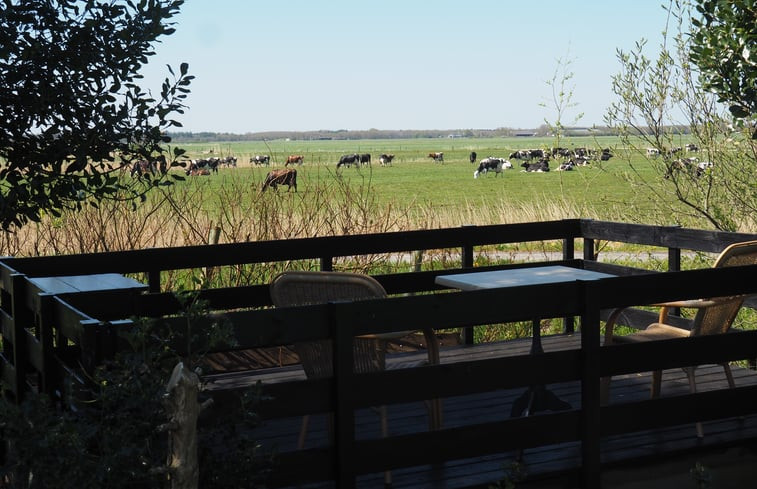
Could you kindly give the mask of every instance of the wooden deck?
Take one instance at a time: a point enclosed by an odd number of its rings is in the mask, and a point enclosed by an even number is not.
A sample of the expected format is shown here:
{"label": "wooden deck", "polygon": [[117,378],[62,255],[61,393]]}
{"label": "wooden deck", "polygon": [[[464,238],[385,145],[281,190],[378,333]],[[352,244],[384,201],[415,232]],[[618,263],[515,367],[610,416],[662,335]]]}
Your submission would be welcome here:
{"label": "wooden deck", "polygon": [[[694,424],[602,438],[602,464],[603,484],[607,487],[632,487],[633,480],[647,479],[652,472],[645,469],[667,455],[692,456],[684,475],[687,479],[689,469],[709,451],[719,452],[727,447],[747,444],[757,437],[757,416],[704,422],[705,439],[697,439]],[[447,462],[436,466],[419,466],[392,470],[393,488],[455,488],[486,487],[506,477],[506,471],[513,468],[518,455],[514,450],[495,455]],[[555,483],[557,487],[577,487],[577,471],[581,461],[581,446],[578,442],[523,450],[520,467],[527,478],[516,486],[523,487]],[[508,419],[513,402],[523,393],[523,389],[497,391],[443,399],[444,429],[453,428],[481,422]],[[449,363],[529,353],[530,339],[504,342],[442,348],[441,363]],[[281,452],[295,450],[302,417],[265,420],[256,431],[256,437],[265,449]],[[427,431],[427,416],[423,402],[388,405],[388,426],[392,436]],[[257,379],[274,382],[303,378],[304,374],[298,365],[258,372],[254,375],[244,372],[217,375],[209,379],[208,389],[231,388],[246,385]],[[650,373],[615,377],[611,389],[611,404],[643,400],[649,397]],[[700,392],[725,388],[726,383],[722,368],[714,365],[698,367],[697,372],[697,387]],[[367,409],[356,413],[356,439],[376,438],[380,436],[379,418],[373,410]],[[662,396],[689,394],[688,382],[681,368],[664,371]],[[328,442],[326,415],[313,415],[311,420],[305,449],[326,446]],[[547,387],[574,408],[580,407],[581,392],[579,382],[568,382]],[[581,338],[576,334],[543,337],[543,345],[546,352],[577,348]],[[425,357],[425,352],[392,354],[387,359],[389,368],[400,367],[404,363],[412,363]],[[757,372],[734,366],[733,372],[737,386],[757,385]],[[359,477],[358,487],[373,488],[383,487],[383,473]],[[751,477],[757,476],[757,469],[752,462],[749,467]],[[304,487],[333,487],[328,484],[318,484]],[[503,376],[518,374],[513,372],[503,372]],[[628,466],[636,467],[629,473]]]}

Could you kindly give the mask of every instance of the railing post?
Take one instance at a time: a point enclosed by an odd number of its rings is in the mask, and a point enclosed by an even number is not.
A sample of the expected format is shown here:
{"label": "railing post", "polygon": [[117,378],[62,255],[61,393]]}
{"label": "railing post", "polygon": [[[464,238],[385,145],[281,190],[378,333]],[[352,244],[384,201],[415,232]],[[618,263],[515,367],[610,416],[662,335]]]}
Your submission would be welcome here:
{"label": "railing post", "polygon": [[320,257],[320,270],[323,271],[333,271],[333,257],[330,256]]}
{"label": "railing post", "polygon": [[[564,238],[562,246],[562,254],[563,260],[570,260],[574,259],[575,255],[575,246],[573,238]],[[568,334],[574,332],[574,317],[563,317],[563,333]]]}
{"label": "railing post", "polygon": [[150,293],[159,293],[161,289],[160,284],[160,278],[161,270],[152,270],[147,272],[148,276],[148,288]]}
{"label": "railing post", "polygon": [[329,303],[330,334],[333,344],[333,360],[334,388],[333,392],[334,406],[334,464],[335,486],[339,489],[355,488],[356,476],[354,471],[355,461],[355,425],[354,408],[351,396],[354,382],[354,361],[353,338],[350,333],[351,328],[344,324],[350,321],[340,311],[336,303]]}
{"label": "railing post", "polygon": [[596,299],[598,295],[594,289],[597,284],[580,281],[577,300],[582,302],[581,331],[582,368],[581,391],[581,450],[582,454],[581,479],[580,487],[589,488],[599,488],[601,479],[600,470],[600,427],[600,316],[600,311]]}
{"label": "railing post", "polygon": [[[461,248],[461,268],[473,268],[474,263],[473,254],[473,245],[465,241]],[[462,329],[463,344],[468,345],[474,345],[474,327],[466,327]],[[476,226],[468,224],[461,227],[464,228],[471,228]]]}
{"label": "railing post", "polygon": [[596,257],[594,253],[594,239],[590,238],[584,238],[583,241],[584,242],[583,247],[583,259],[587,261],[595,261]]}

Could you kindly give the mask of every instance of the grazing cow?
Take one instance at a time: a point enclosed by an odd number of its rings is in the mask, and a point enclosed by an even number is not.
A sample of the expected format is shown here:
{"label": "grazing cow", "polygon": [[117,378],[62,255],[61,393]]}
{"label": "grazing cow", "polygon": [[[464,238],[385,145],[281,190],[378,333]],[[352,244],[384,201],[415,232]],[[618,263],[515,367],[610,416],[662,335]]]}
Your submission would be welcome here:
{"label": "grazing cow", "polygon": [[[217,157],[212,158],[195,160],[191,160],[189,166],[186,171],[186,175],[208,175],[211,171],[217,173],[218,169],[221,159]],[[200,171],[202,170],[207,170],[207,173]]]}
{"label": "grazing cow", "polygon": [[250,163],[256,165],[264,165],[268,166],[270,162],[270,156],[268,155],[256,155],[250,158]]}
{"label": "grazing cow", "polygon": [[479,175],[487,173],[491,171],[495,171],[495,177],[500,173],[501,173],[503,169],[512,168],[512,164],[507,160],[503,158],[492,157],[488,157],[481,160],[478,169],[474,173],[474,178],[478,178]]}
{"label": "grazing cow", "polygon": [[339,160],[337,164],[337,168],[340,168],[342,166],[350,166],[353,164],[359,164],[360,160],[360,154],[349,154],[347,155],[342,155]]}
{"label": "grazing cow", "polygon": [[219,163],[227,167],[236,167],[237,165],[237,158],[233,156],[228,156],[224,158],[222,158]]}
{"label": "grazing cow", "polygon": [[660,150],[656,148],[647,147],[646,150],[647,157],[658,157],[660,154]]}
{"label": "grazing cow", "polygon": [[433,159],[436,162],[442,162],[444,161],[443,156],[443,152],[433,152],[428,154],[428,157]]}
{"label": "grazing cow", "polygon": [[370,165],[371,163],[371,155],[369,154],[360,154],[359,160],[361,165]]}
{"label": "grazing cow", "polygon": [[133,163],[131,169],[130,174],[133,178],[135,175],[139,177],[148,172],[155,175],[156,169],[156,165],[154,161],[142,160],[138,160]]}
{"label": "grazing cow", "polygon": [[379,161],[382,166],[392,166],[392,161],[395,155],[393,154],[381,154],[380,157]]}
{"label": "grazing cow", "polygon": [[268,173],[262,186],[261,191],[264,192],[268,187],[272,187],[275,191],[279,185],[288,185],[288,192],[293,187],[296,193],[297,191],[297,171],[293,168],[284,168],[286,169],[273,170]]}
{"label": "grazing cow", "polygon": [[543,158],[534,163],[530,163],[526,161],[520,165],[525,169],[522,171],[529,172],[550,172],[549,164],[548,160]]}
{"label": "grazing cow", "polygon": [[698,146],[695,144],[690,143],[685,145],[685,150],[689,152],[698,152],[699,150]]}
{"label": "grazing cow", "polygon": [[509,155],[509,159],[529,160],[533,158],[533,156],[530,150],[516,150]]}
{"label": "grazing cow", "polygon": [[304,156],[302,155],[289,155],[287,158],[285,163],[285,167],[289,165],[290,164],[294,165],[295,164],[302,165],[304,161]]}
{"label": "grazing cow", "polygon": [[472,151],[469,156],[469,160],[471,164],[474,164],[477,158],[477,153],[474,151]]}

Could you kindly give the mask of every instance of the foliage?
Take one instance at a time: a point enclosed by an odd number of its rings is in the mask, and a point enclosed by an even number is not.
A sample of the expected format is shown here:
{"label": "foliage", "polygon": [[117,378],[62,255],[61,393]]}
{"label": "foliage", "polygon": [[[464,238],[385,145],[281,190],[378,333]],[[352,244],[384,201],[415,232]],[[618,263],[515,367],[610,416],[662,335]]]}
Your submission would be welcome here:
{"label": "foliage", "polygon": [[[754,183],[755,148],[745,133],[734,132],[728,114],[715,96],[699,83],[699,74],[689,56],[693,49],[689,33],[690,5],[671,1],[667,26],[657,59],[650,59],[645,54],[646,40],[640,40],[632,51],[617,51],[622,71],[613,77],[613,90],[619,99],[609,107],[606,119],[608,125],[616,128],[624,144],[637,154],[648,154],[646,162],[655,169],[653,176],[645,175],[629,160],[631,184],[650,191],[661,213],[668,215],[681,225],[696,218],[695,225],[730,231],[753,229],[757,213],[757,187]],[[675,128],[680,127],[681,119],[689,126],[691,135],[685,139]],[[669,203],[673,197],[684,206],[671,214]],[[684,141],[694,145],[696,152],[686,152]],[[656,150],[654,154],[645,153],[647,149]]]}
{"label": "foliage", "polygon": [[[551,95],[550,108],[553,108],[555,112],[555,120],[552,122],[545,118],[545,122],[555,139],[555,146],[560,147],[562,138],[565,134],[566,130],[563,120],[568,110],[577,106],[577,103],[573,101],[573,97],[575,86],[571,84],[574,74],[570,69],[573,60],[568,56],[564,58],[558,58],[555,70],[551,79],[546,82],[551,90]],[[579,113],[568,123],[573,126],[583,117],[583,113]],[[546,108],[548,103],[542,103],[541,106]]]}
{"label": "foliage", "polygon": [[[10,448],[0,475],[9,488],[89,487],[94,488],[158,488],[166,486],[167,480],[158,468],[165,464],[167,453],[167,435],[158,427],[166,421],[163,408],[163,395],[166,383],[175,364],[181,360],[187,365],[200,366],[204,352],[196,345],[210,348],[229,341],[229,330],[221,318],[215,318],[210,328],[199,328],[200,317],[207,313],[207,308],[190,293],[179,293],[179,300],[183,302],[186,328],[171,329],[167,322],[158,320],[141,320],[122,336],[123,348],[115,358],[98,368],[92,375],[87,389],[81,388],[57,405],[43,395],[29,396],[20,406],[4,399],[0,401],[0,435]],[[257,392],[251,391],[226,407],[223,415],[209,416],[199,428],[200,487],[248,487],[265,474],[265,458],[258,451],[258,444],[251,438],[250,429],[258,423],[254,411]]]}
{"label": "foliage", "polygon": [[171,79],[165,78],[158,98],[141,88],[139,71],[153,53],[152,46],[161,37],[175,32],[169,21],[178,11],[184,0],[85,2],[75,0],[7,0],[0,11],[0,139],[0,225],[6,230],[21,227],[30,221],[39,221],[44,214],[60,215],[62,209],[80,209],[87,203],[94,206],[103,199],[141,199],[151,187],[168,184],[169,180],[147,173],[145,177],[126,182],[119,180],[118,173],[140,159],[159,163],[163,172],[177,163],[184,151],[165,147],[171,139],[164,134],[168,128],[181,126],[173,117],[183,112],[189,85],[193,77],[188,75],[188,64],[182,64],[178,75],[169,67]]}
{"label": "foliage", "polygon": [[755,49],[757,45],[757,6],[754,0],[733,0],[726,2],[710,0],[696,0],[696,11],[702,17],[692,19],[691,60],[700,68],[703,87],[718,94],[718,101],[729,105],[729,110],[733,117],[752,129],[752,139],[757,139],[757,56]]}

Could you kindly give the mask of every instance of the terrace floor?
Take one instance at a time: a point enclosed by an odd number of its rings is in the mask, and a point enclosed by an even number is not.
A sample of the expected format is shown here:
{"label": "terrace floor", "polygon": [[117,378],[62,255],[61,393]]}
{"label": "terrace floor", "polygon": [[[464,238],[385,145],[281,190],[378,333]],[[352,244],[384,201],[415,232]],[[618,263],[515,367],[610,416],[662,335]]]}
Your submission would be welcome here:
{"label": "terrace floor", "polygon": [[[704,422],[704,439],[698,439],[693,424],[603,438],[602,444],[602,487],[632,489],[644,487],[698,487],[689,473],[698,461],[706,467],[705,475],[712,477],[712,485],[699,487],[739,487],[752,486],[757,475],[757,416]],[[451,461],[438,466],[424,466],[392,470],[393,488],[445,488],[497,487],[494,482],[503,480],[516,459],[517,452],[510,452],[472,459]],[[571,484],[580,464],[580,444],[576,442],[524,450],[520,467],[528,476],[515,487],[577,487]],[[510,416],[511,405],[524,389],[490,392],[443,399],[444,428],[505,419]],[[441,348],[441,363],[447,363],[529,353],[530,339],[521,340]],[[265,421],[256,431],[256,439],[265,447],[282,451],[295,450],[301,423],[301,417]],[[415,433],[427,429],[427,414],[422,402],[388,406],[388,424],[391,434]],[[650,373],[613,377],[610,402],[625,402],[645,399],[649,397]],[[726,388],[727,384],[721,366],[702,366],[696,370],[698,391]],[[662,391],[664,396],[689,393],[686,375],[680,368],[664,371]],[[379,419],[374,411],[367,409],[356,414],[356,434],[358,438],[379,437]],[[327,441],[326,415],[315,415],[311,417],[306,447],[325,445]],[[216,375],[210,382],[209,388],[226,388],[250,384],[250,374],[242,372]],[[543,336],[542,341],[545,351],[578,348],[580,335]],[[575,407],[580,405],[580,386],[577,381],[548,386],[550,390]],[[744,368],[732,367],[737,386],[757,385],[757,372]],[[270,381],[304,377],[298,365],[271,370]],[[383,473],[360,477],[358,488],[383,488]],[[387,363],[410,361],[425,357],[425,352],[390,354]],[[311,487],[330,487],[327,483]]]}

